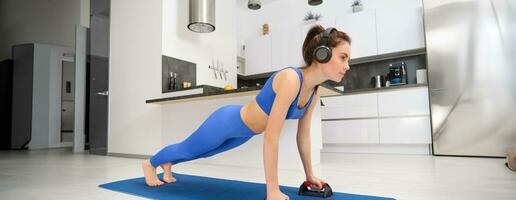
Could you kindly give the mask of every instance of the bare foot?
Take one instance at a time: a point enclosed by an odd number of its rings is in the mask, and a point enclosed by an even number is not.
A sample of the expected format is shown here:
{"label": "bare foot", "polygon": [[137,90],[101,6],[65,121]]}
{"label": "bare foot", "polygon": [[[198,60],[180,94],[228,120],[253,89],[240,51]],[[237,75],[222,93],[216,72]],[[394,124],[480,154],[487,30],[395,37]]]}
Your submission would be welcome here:
{"label": "bare foot", "polygon": [[164,172],[163,177],[164,181],[167,183],[177,182],[176,181],[176,180],[172,175],[172,170],[171,172],[172,164],[170,163],[164,163],[166,164],[162,164],[161,166]]}
{"label": "bare foot", "polygon": [[142,167],[144,174],[145,179],[148,186],[159,186],[165,184],[161,181],[160,181],[156,174],[156,168],[155,168],[151,165],[150,160],[147,159],[142,162]]}

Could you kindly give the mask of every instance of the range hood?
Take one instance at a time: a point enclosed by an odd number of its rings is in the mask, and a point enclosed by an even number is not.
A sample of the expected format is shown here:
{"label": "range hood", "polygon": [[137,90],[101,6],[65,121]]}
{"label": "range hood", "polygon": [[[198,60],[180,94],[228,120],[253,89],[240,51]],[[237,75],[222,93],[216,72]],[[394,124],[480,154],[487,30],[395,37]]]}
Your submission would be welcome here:
{"label": "range hood", "polygon": [[195,32],[202,33],[207,33],[215,31],[215,0],[189,0],[189,20],[188,29]]}

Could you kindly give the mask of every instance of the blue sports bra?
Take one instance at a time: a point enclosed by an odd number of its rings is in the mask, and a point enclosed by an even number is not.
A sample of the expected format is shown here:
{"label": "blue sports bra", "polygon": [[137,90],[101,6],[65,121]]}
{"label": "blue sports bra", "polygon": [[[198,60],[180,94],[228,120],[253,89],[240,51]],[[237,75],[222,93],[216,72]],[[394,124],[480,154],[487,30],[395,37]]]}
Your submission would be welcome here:
{"label": "blue sports bra", "polygon": [[297,105],[298,104],[299,96],[301,91],[301,87],[303,82],[302,75],[301,71],[298,68],[289,66],[282,69],[272,74],[266,82],[261,91],[257,94],[256,99],[257,103],[264,112],[268,115],[270,114],[274,100],[276,95],[272,88],[272,83],[275,76],[278,72],[282,70],[287,68],[291,68],[295,69],[299,76],[300,80],[300,87],[297,95],[295,99],[289,107],[286,117],[286,119],[298,119],[302,117],[309,106],[315,93],[315,89],[306,105],[303,108],[299,109]]}

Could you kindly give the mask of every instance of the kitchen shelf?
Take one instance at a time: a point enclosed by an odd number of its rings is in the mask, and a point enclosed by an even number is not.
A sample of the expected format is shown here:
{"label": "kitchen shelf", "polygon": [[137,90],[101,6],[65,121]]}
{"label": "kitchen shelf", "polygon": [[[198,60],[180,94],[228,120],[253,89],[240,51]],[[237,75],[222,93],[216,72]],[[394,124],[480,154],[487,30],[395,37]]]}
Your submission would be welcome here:
{"label": "kitchen shelf", "polygon": [[350,59],[349,65],[353,65],[367,63],[379,61],[406,57],[418,55],[422,55],[426,54],[426,48],[419,48],[421,49],[416,49],[404,51],[395,52],[391,53],[377,55],[359,58],[354,59]]}

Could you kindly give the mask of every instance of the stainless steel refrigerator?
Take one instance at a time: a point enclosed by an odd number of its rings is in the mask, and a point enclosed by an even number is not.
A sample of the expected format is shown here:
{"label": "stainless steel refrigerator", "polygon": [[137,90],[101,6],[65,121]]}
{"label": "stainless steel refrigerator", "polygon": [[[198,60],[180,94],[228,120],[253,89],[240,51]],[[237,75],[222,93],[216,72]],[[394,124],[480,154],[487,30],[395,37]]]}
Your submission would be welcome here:
{"label": "stainless steel refrigerator", "polygon": [[516,0],[423,0],[428,77],[432,128],[433,151],[434,155],[442,155],[503,157],[509,147],[516,144]]}

